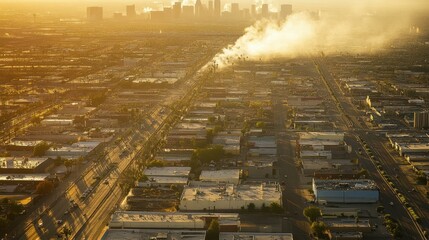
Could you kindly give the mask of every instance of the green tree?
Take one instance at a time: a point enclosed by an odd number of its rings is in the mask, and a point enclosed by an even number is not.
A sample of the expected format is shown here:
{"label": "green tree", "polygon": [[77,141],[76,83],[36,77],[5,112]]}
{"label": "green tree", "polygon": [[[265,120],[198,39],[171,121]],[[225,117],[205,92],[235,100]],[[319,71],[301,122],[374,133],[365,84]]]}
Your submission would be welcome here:
{"label": "green tree", "polygon": [[150,179],[146,176],[148,175],[142,174],[143,175],[139,176],[140,177],[136,180],[140,182],[144,182]]}
{"label": "green tree", "polygon": [[325,233],[327,228],[324,222],[319,222],[313,222],[311,225],[311,229],[314,235],[318,237],[320,239],[327,239]]}
{"label": "green tree", "polygon": [[0,235],[2,235],[6,233],[7,233],[9,225],[9,220],[4,216],[0,216]]}
{"label": "green tree", "polygon": [[57,156],[54,160],[55,167],[56,166],[58,166],[63,164],[64,162],[62,158],[60,157],[62,156]]}
{"label": "green tree", "polygon": [[272,202],[270,205],[270,210],[275,213],[283,213],[284,210],[282,206],[279,204],[275,202]]}
{"label": "green tree", "polygon": [[33,152],[33,156],[40,157],[40,156],[44,156],[46,152],[50,147],[50,144],[46,143],[48,142],[43,141],[39,143],[34,147]]}
{"label": "green tree", "polygon": [[212,116],[208,117],[208,122],[212,124],[215,123],[216,119],[216,117],[215,116]]}
{"label": "green tree", "polygon": [[9,212],[16,215],[20,213],[24,210],[24,206],[22,204],[18,203],[15,201],[11,201],[9,207]]}
{"label": "green tree", "polygon": [[85,116],[75,116],[73,121],[73,125],[74,124],[78,126],[85,126],[86,120]]}
{"label": "green tree", "polygon": [[416,178],[416,184],[423,185],[427,185],[427,179],[426,175],[422,172],[419,172],[417,177]]}
{"label": "green tree", "polygon": [[67,169],[68,172],[69,170],[72,166],[73,165],[73,161],[71,160],[69,160],[65,159],[64,162],[64,164]]}
{"label": "green tree", "polygon": [[316,221],[320,216],[321,218],[321,211],[318,207],[312,206],[308,206],[310,207],[306,207],[303,211],[303,215],[308,218],[309,221],[312,222]]}
{"label": "green tree", "polygon": [[259,121],[258,122],[257,121],[255,125],[256,127],[257,128],[264,128],[265,126],[265,122]]}
{"label": "green tree", "polygon": [[211,162],[211,161],[218,162],[224,155],[224,151],[222,146],[216,145],[216,146],[208,148],[196,149],[198,150],[194,151],[192,158],[201,162],[201,163],[205,163],[207,164]]}
{"label": "green tree", "polygon": [[359,177],[368,177],[369,175],[368,171],[366,169],[362,168],[361,168],[357,174]]}
{"label": "green tree", "polygon": [[30,121],[31,121],[31,123],[35,125],[40,123],[42,119],[41,118],[37,116],[33,116]]}
{"label": "green tree", "polygon": [[105,92],[100,92],[102,93],[97,93],[90,96],[88,105],[92,107],[96,107],[103,103],[106,99],[107,97]]}
{"label": "green tree", "polygon": [[247,206],[247,210],[251,212],[255,211],[256,207],[254,203],[249,203]]}
{"label": "green tree", "polygon": [[5,152],[0,152],[0,157],[9,157],[12,155],[7,151],[3,151]]}
{"label": "green tree", "polygon": [[159,160],[153,160],[148,163],[147,167],[164,167],[165,165],[165,163],[163,161]]}
{"label": "green tree", "polygon": [[219,240],[219,232],[220,232],[218,220],[217,219],[213,219],[210,224],[207,231],[205,240]]}
{"label": "green tree", "polygon": [[39,194],[46,195],[52,192],[53,188],[54,188],[54,184],[52,182],[48,181],[45,180],[45,181],[39,183],[36,187],[36,193]]}
{"label": "green tree", "polygon": [[214,130],[212,129],[208,129],[206,132],[206,136],[207,142],[211,143],[213,139],[214,135]]}
{"label": "green tree", "polygon": [[380,213],[384,212],[384,208],[385,210],[384,206],[380,205],[381,206],[378,206],[376,210],[377,210],[378,213]]}
{"label": "green tree", "polygon": [[66,225],[64,225],[62,229],[62,233],[65,237],[67,240],[72,233],[72,230]]}

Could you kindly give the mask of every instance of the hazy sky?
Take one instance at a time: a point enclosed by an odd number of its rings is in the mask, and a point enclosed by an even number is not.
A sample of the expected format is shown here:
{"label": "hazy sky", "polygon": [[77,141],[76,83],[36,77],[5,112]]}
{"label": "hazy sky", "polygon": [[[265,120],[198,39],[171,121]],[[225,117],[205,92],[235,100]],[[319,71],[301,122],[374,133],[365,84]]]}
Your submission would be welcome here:
{"label": "hazy sky", "polygon": [[[392,14],[416,13],[429,15],[429,0],[221,0],[222,5],[228,4],[234,2],[238,2],[241,8],[247,8],[252,4],[260,5],[263,3],[271,4],[270,9],[275,9],[281,4],[292,4],[294,10],[299,11],[303,10],[318,11],[318,10],[327,11],[333,10],[340,13],[344,7],[349,12],[351,8],[358,12],[364,13],[371,12],[388,12]],[[165,6],[171,6],[176,0],[0,0],[0,12],[8,10],[19,11],[27,13],[44,13],[48,12],[62,14],[81,16],[85,14],[87,6],[95,5],[104,7],[105,16],[108,17],[114,12],[125,12],[125,5],[135,4],[137,12],[143,12],[144,7],[149,7],[153,9],[159,9]],[[182,2],[191,3],[195,2],[195,0],[179,0]],[[209,0],[202,0],[202,4],[207,4]]]}
{"label": "hazy sky", "polygon": [[[387,8],[396,7],[414,8],[418,7],[429,8],[429,0],[221,0],[222,4],[237,2],[244,7],[257,3],[258,4],[267,3],[275,5],[283,4],[287,3],[292,4],[297,7],[312,7],[316,8],[325,7],[346,7],[352,5],[378,5],[379,7],[383,6]],[[145,5],[150,5],[156,3],[160,3],[168,5],[175,1],[188,2],[195,2],[195,0],[123,0],[0,0],[0,3],[35,3],[40,4],[44,2],[57,3],[71,3],[79,7],[79,5],[89,5],[94,4],[103,5],[107,5],[112,3],[125,5],[130,4],[135,4],[142,7]],[[202,0],[203,3],[206,3],[210,0]]]}

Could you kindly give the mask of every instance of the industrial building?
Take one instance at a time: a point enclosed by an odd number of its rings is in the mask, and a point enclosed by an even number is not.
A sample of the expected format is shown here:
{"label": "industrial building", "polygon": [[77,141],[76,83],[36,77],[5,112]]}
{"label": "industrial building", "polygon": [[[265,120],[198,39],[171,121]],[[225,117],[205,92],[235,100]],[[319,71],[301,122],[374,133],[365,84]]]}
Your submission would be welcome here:
{"label": "industrial building", "polygon": [[46,172],[51,169],[54,165],[54,160],[50,158],[44,157],[39,158],[31,157],[33,158],[19,157],[0,157],[0,173],[10,173],[14,174],[23,173],[42,173]]}
{"label": "industrial building", "polygon": [[397,146],[398,151],[400,156],[403,156],[408,153],[412,153],[429,154],[429,143],[409,143],[411,144],[398,143]]}
{"label": "industrial building", "polygon": [[260,183],[262,184],[248,185],[237,185],[231,184],[211,186],[206,186],[202,185],[195,187],[185,186],[180,199],[180,209],[186,211],[217,210],[239,210],[246,207],[251,203],[255,204],[255,208],[261,208],[263,205],[268,206],[273,203],[276,203],[282,206],[282,195],[281,188],[278,183]]}
{"label": "industrial building", "polygon": [[376,203],[379,199],[379,191],[377,186],[373,180],[366,179],[348,180],[339,179],[327,180],[315,179],[313,178],[312,188],[316,199],[319,203]]}
{"label": "industrial building", "polygon": [[172,185],[185,185],[188,183],[188,179],[191,168],[189,167],[152,167],[154,168],[149,168],[144,171],[144,175],[147,176],[148,180],[143,182],[138,182],[137,185],[139,187],[151,187],[156,186],[160,187],[164,186],[168,187]]}
{"label": "industrial building", "polygon": [[219,235],[219,240],[293,240],[293,234],[291,233],[263,233],[243,232],[239,232],[235,233],[229,232],[221,232]]}
{"label": "industrial building", "polygon": [[329,141],[333,141],[338,143],[339,144],[343,142],[344,140],[344,133],[342,132],[300,132],[299,135],[299,139],[302,140],[312,140]]}
{"label": "industrial building", "polygon": [[136,239],[165,240],[205,240],[206,235],[206,231],[201,231],[179,230],[173,230],[169,229],[161,230],[136,229],[135,229],[108,229],[104,234],[100,240],[106,240],[129,239]]}
{"label": "industrial building", "polygon": [[207,229],[210,223],[213,219],[217,219],[219,223],[220,231],[238,231],[240,228],[240,219],[238,214],[232,213],[193,213],[171,212],[152,212],[130,211],[116,211],[112,216],[109,225],[110,229],[172,229],[170,230],[179,229]]}
{"label": "industrial building", "polygon": [[333,232],[370,232],[371,230],[371,225],[368,219],[360,219],[357,221],[354,219],[343,219],[339,220],[326,220],[324,221],[328,229]]}
{"label": "industrial building", "polygon": [[215,171],[207,170],[203,170],[200,175],[200,181],[209,182],[223,183],[227,183],[238,184],[239,182],[240,174],[240,170],[238,169],[226,169],[224,170],[213,170]]}
{"label": "industrial building", "polygon": [[42,182],[49,179],[50,174],[46,173],[35,173],[33,174],[0,174],[0,187],[1,185],[8,186],[23,186],[28,189],[34,190],[38,183]]}

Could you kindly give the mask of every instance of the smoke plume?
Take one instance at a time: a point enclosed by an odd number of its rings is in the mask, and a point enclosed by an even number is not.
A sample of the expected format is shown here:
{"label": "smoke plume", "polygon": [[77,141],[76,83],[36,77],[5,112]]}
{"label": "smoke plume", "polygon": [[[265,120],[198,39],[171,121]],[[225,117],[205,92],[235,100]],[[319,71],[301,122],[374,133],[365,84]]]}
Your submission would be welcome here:
{"label": "smoke plume", "polygon": [[244,35],[237,39],[235,43],[225,48],[215,56],[211,64],[215,63],[219,69],[233,64],[238,61],[253,60],[267,60],[280,57],[295,57],[323,52],[325,55],[339,52],[360,53],[372,53],[382,50],[387,46],[402,33],[409,28],[408,18],[403,18],[396,15],[377,15],[376,13],[360,12],[356,14],[349,12],[339,15],[311,14],[307,12],[301,12],[290,15],[285,21],[271,20],[261,20],[246,29]]}

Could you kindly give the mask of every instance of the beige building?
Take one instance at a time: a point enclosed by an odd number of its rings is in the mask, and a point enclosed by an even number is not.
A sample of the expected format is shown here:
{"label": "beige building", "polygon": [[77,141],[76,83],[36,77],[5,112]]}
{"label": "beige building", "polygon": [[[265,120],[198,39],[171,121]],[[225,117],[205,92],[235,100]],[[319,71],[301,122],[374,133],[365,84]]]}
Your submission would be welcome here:
{"label": "beige building", "polygon": [[282,193],[281,188],[278,183],[261,183],[263,184],[247,185],[237,185],[231,184],[211,186],[206,186],[202,185],[196,187],[186,186],[183,191],[180,200],[180,209],[184,211],[218,210],[239,210],[246,207],[251,203],[255,204],[255,208],[261,208],[263,205],[268,206],[272,203],[276,203],[282,206]]}

